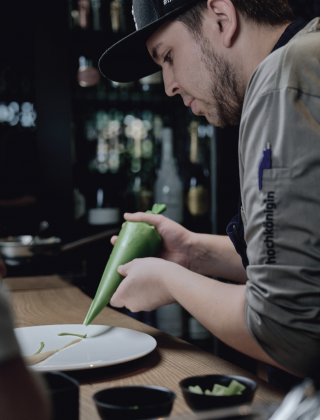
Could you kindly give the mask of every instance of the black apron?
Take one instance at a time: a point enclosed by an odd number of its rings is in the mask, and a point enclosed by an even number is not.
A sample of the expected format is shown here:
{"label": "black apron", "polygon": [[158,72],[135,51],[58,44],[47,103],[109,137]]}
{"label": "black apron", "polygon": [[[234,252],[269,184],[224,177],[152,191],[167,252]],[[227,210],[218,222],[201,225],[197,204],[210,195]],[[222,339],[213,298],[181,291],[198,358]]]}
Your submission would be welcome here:
{"label": "black apron", "polygon": [[[227,227],[226,231],[237,252],[241,257],[244,268],[246,269],[249,264],[247,253],[247,245],[244,238],[244,228],[241,215],[242,199],[240,194],[238,206],[238,213],[231,221]],[[268,382],[286,391],[290,390],[295,385],[301,382],[301,379],[282,370],[267,364],[268,378]],[[272,52],[286,45],[297,33],[303,29],[303,26],[297,20],[289,25],[275,46]]]}

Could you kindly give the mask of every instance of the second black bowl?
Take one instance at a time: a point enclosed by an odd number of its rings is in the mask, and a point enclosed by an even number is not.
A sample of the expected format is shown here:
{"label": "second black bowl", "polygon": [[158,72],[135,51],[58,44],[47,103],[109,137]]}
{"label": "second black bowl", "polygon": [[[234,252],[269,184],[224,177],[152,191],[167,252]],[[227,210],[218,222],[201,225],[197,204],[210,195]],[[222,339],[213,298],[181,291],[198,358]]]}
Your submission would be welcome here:
{"label": "second black bowl", "polygon": [[125,386],[105,389],[94,394],[93,398],[100,416],[104,420],[118,420],[123,419],[127,420],[144,419],[157,419],[160,417],[164,417],[169,415],[172,409],[173,403],[176,395],[170,390],[166,388],[155,386]]}
{"label": "second black bowl", "polygon": [[[183,379],[179,384],[186,402],[189,407],[194,411],[199,411],[245,404],[252,402],[257,386],[256,382],[245,377],[229,375],[208,375],[204,376],[196,376]],[[219,384],[224,386],[228,386],[232,380],[235,380],[247,387],[246,388],[241,395],[227,396],[217,396],[197,394],[188,389],[189,386],[199,386],[203,391],[208,390],[212,390],[214,384]]]}

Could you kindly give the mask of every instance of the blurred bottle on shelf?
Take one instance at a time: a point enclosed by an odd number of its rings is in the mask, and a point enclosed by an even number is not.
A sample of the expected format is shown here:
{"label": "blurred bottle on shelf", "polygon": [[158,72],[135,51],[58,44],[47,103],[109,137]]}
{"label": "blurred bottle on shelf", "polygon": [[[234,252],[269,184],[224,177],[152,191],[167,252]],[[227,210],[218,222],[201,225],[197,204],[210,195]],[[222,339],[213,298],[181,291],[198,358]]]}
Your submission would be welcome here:
{"label": "blurred bottle on shelf", "polygon": [[134,82],[123,83],[115,82],[111,81],[109,86],[109,90],[107,96],[109,101],[114,102],[125,102],[130,101],[132,92],[134,87]]}
{"label": "blurred bottle on shelf", "polygon": [[160,307],[156,310],[156,325],[158,329],[166,333],[176,337],[182,338],[183,333],[182,310],[182,306],[176,302],[171,304]]}
{"label": "blurred bottle on shelf", "polygon": [[162,133],[162,150],[161,165],[155,185],[155,201],[158,203],[162,203],[167,205],[167,209],[165,213],[165,216],[181,224],[183,220],[183,186],[178,174],[175,163],[173,153],[173,130],[170,128],[163,128]]}
{"label": "blurred bottle on shelf", "polygon": [[156,173],[157,172],[158,172],[160,168],[161,164],[162,146],[162,138],[163,120],[161,116],[157,114],[154,117],[153,123],[153,127],[154,147],[154,158],[153,156]]}
{"label": "blurred bottle on shelf", "polygon": [[76,28],[80,26],[80,16],[79,11],[78,9],[74,9],[70,11],[71,19],[69,19],[69,28],[71,29]]}
{"label": "blurred bottle on shelf", "polygon": [[76,188],[73,190],[74,210],[74,218],[76,221],[82,218],[86,213],[86,200],[84,195],[80,192],[78,188]]}
{"label": "blurred bottle on shelf", "polygon": [[200,124],[196,121],[192,121],[189,126],[190,140],[190,152],[189,163],[187,168],[186,179],[185,204],[185,215],[184,224],[189,230],[200,233],[210,233],[210,174],[204,163],[204,159],[200,152],[198,129]]}
{"label": "blurred bottle on shelf", "polygon": [[96,131],[98,136],[96,154],[94,158],[89,165],[90,178],[89,183],[88,200],[90,208],[88,215],[88,223],[92,225],[111,225],[118,224],[120,220],[121,196],[120,197],[121,187],[121,163],[120,154],[123,153],[123,146],[120,142],[121,126],[120,121],[113,119],[112,121],[106,113],[101,112],[97,114]]}
{"label": "blurred bottle on shelf", "polygon": [[148,102],[150,101],[155,102],[160,101],[163,95],[163,82],[162,71],[158,72],[153,74],[145,77],[139,80],[139,83],[141,87],[142,94],[142,98],[141,98],[143,102]]}
{"label": "blurred bottle on shelf", "polygon": [[91,9],[89,0],[78,0],[79,21],[79,24],[80,28],[85,30],[89,28],[90,19],[90,15]]}
{"label": "blurred bottle on shelf", "polygon": [[187,341],[195,345],[200,348],[209,352],[213,352],[213,335],[204,327],[193,317],[189,315],[188,324],[188,336]]}
{"label": "blurred bottle on shelf", "polygon": [[80,56],[82,57],[79,57],[79,68],[77,74],[77,78],[78,82],[81,87],[90,87],[94,86],[98,84],[100,80],[100,73],[93,65],[91,60],[87,60],[84,56]]}
{"label": "blurred bottle on shelf", "polygon": [[102,30],[101,15],[101,1],[99,0],[89,0],[91,1],[92,15],[92,26],[94,31],[100,31]]}
{"label": "blurred bottle on shelf", "polygon": [[119,31],[124,32],[123,23],[123,5],[121,0],[112,0],[110,4],[110,5],[111,27],[113,32],[116,33],[121,32]]}
{"label": "blurred bottle on shelf", "polygon": [[[73,0],[68,0],[68,25],[69,29],[72,29],[78,26],[79,26],[79,12],[76,6],[75,8]],[[75,12],[77,13],[74,13]]]}
{"label": "blurred bottle on shelf", "polygon": [[150,132],[152,128],[150,121],[132,117],[134,121],[125,120],[128,124],[125,129],[125,133],[128,140],[127,149],[130,156],[130,168],[128,174],[129,179],[126,194],[126,211],[133,212],[150,210],[153,203],[153,165],[152,161],[153,157],[153,143],[150,137]]}

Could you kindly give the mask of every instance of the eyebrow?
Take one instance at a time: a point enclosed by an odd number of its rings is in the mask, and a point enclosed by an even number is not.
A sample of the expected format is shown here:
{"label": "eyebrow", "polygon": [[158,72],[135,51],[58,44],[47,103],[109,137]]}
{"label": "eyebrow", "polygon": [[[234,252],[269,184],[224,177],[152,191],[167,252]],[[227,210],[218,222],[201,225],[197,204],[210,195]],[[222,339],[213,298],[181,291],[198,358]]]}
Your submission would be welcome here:
{"label": "eyebrow", "polygon": [[163,42],[160,42],[156,44],[152,49],[152,56],[154,60],[159,60],[159,56],[158,53],[159,49],[163,44]]}

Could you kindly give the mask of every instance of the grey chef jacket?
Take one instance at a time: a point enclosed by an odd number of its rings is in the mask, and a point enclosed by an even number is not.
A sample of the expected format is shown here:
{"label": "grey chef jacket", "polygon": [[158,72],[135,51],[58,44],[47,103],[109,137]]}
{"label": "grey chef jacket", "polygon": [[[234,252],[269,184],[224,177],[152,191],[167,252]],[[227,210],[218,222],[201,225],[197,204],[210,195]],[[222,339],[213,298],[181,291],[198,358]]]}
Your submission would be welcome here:
{"label": "grey chef jacket", "polygon": [[[269,56],[261,63],[250,79],[245,98],[240,129],[239,152],[240,185],[243,207],[241,213],[244,225],[248,259],[246,298],[246,324],[253,337],[271,358],[292,372],[302,376],[320,376],[320,157],[320,17],[311,22],[286,45]],[[259,188],[259,166],[263,151],[270,142],[272,153],[272,167],[263,171],[261,191]]]}

